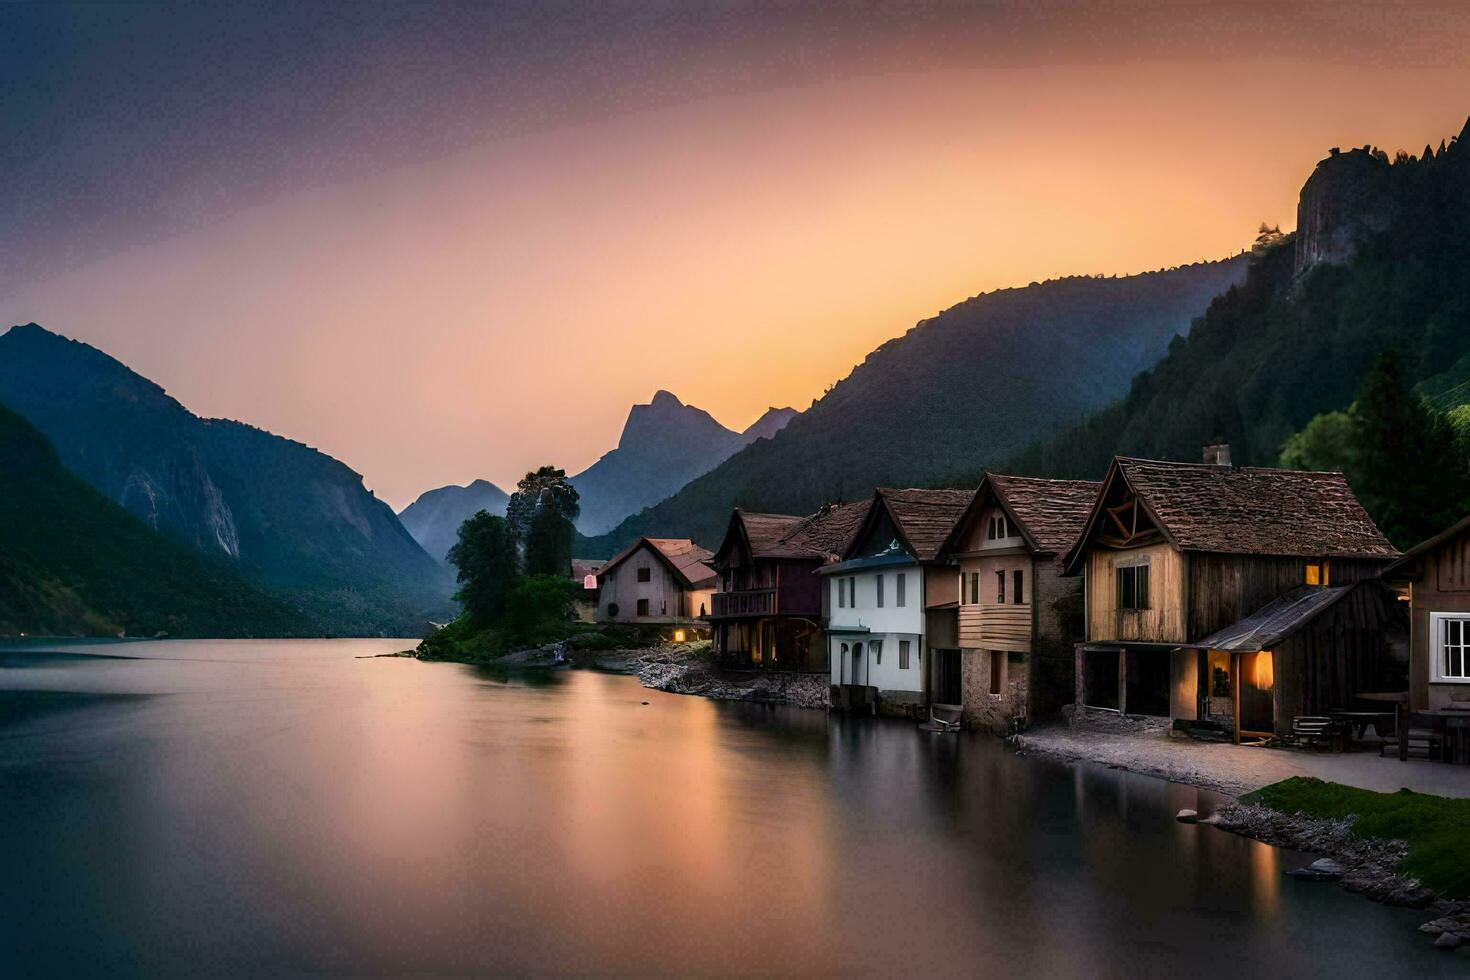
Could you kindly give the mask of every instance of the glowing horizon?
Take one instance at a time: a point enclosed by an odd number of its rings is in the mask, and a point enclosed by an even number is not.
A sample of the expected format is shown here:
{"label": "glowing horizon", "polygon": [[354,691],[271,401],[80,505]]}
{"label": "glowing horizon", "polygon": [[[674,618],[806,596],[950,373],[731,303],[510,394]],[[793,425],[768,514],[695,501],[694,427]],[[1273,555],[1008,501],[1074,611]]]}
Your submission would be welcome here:
{"label": "glowing horizon", "polygon": [[[97,346],[163,386],[196,414],[240,419],[319,448],[352,466],[396,511],[429,488],[487,478],[505,488],[541,462],[579,471],[615,445],[629,406],[664,388],[739,431],[771,406],[807,407],[877,346],[954,303],[981,292],[1064,275],[1134,273],[1238,254],[1262,220],[1294,228],[1297,190],[1330,147],[1369,144],[1416,153],[1460,131],[1470,110],[1470,73],[1452,32],[1442,36],[1444,59],[1370,72],[1350,54],[1310,52],[1311,13],[1274,47],[1097,61],[1067,35],[1023,58],[933,58],[841,63],[839,71],[626,105],[592,119],[560,120],[327,179],[294,178],[207,219],[174,222],[165,232],[0,282],[0,328],[30,321]],[[1309,111],[1287,92],[1311,92]],[[294,137],[278,153],[308,146]]]}

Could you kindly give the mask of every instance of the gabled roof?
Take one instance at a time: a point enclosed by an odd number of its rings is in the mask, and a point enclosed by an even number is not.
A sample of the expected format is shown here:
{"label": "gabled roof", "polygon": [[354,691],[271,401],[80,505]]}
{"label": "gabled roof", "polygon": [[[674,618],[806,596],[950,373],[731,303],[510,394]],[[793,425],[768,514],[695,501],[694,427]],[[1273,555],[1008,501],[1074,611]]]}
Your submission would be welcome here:
{"label": "gabled roof", "polygon": [[720,564],[732,549],[742,546],[752,559],[801,559],[826,560],[841,553],[867,511],[871,501],[857,503],[827,505],[815,513],[804,517],[749,512],[739,508],[734,509],[723,541],[713,560]]}
{"label": "gabled roof", "polygon": [[843,553],[843,558],[851,558],[856,547],[866,536],[881,513],[887,513],[894,524],[902,545],[913,558],[921,562],[933,561],[958,520],[964,513],[974,495],[974,490],[948,489],[901,489],[879,488],[859,529],[852,537]]}
{"label": "gabled roof", "polygon": [[1464,533],[1470,533],[1470,515],[1439,533],[1409,549],[1396,561],[1384,569],[1380,576],[1384,578],[1393,578],[1397,576],[1407,576],[1411,564],[1419,558]]}
{"label": "gabled roof", "polygon": [[959,545],[966,529],[991,499],[996,500],[1009,514],[1029,546],[1038,554],[1062,554],[1074,543],[1084,526],[1102,485],[1100,481],[1060,480],[998,474],[986,472],[968,507],[954,526],[941,551],[941,557]]}
{"label": "gabled roof", "polygon": [[1256,652],[1272,648],[1302,628],[1357,586],[1371,584],[1371,580],[1351,585],[1332,587],[1301,586],[1279,597],[1237,622],[1221,629],[1192,645],[1207,649],[1235,652]]}
{"label": "gabled roof", "polygon": [[689,539],[676,539],[640,537],[626,547],[606,563],[598,572],[599,577],[607,574],[646,545],[649,549],[675,576],[687,588],[698,588],[712,583],[718,575],[708,563],[713,557],[711,552],[695,544]]}
{"label": "gabled roof", "polygon": [[571,578],[579,580],[596,573],[608,563],[602,560],[580,559],[572,558],[570,562],[570,574]]}
{"label": "gabled roof", "polygon": [[1180,550],[1246,555],[1389,559],[1399,555],[1357,500],[1342,473],[1158,461],[1115,456],[1082,533],[1066,557],[1071,570],[1102,515],[1104,503],[1116,481],[1123,480],[1167,540]]}

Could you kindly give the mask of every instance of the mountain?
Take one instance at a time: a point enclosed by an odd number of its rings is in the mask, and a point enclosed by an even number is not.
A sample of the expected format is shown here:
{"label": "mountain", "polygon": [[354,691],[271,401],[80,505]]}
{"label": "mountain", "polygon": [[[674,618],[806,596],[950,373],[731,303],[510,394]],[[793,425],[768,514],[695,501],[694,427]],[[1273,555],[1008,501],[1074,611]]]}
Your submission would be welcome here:
{"label": "mountain", "polygon": [[1332,153],[1319,163],[1300,191],[1297,233],[1255,257],[1243,282],[1216,299],[1188,336],[1175,342],[1159,364],[1135,378],[1125,398],[1020,455],[1012,465],[1040,475],[1096,476],[1114,453],[1165,459],[1196,460],[1204,443],[1229,442],[1235,463],[1274,465],[1286,439],[1320,413],[1347,407],[1381,351],[1396,348],[1409,379],[1440,400],[1470,387],[1470,206],[1470,121],[1458,139],[1415,157],[1400,153],[1394,160],[1372,146]]}
{"label": "mountain", "polygon": [[451,576],[414,541],[388,506],[364,488],[361,477],[342,463],[314,449],[239,422],[196,417],[155,384],[99,350],[28,323],[0,335],[0,398],[50,439],[66,467],[148,525],[205,556],[231,562],[245,581],[289,599],[331,634],[420,633],[426,621],[450,613]]}
{"label": "mountain", "polygon": [[479,478],[466,486],[451,485],[424,492],[398,515],[401,522],[418,543],[433,557],[443,560],[457,540],[458,530],[463,521],[481,510],[503,517],[510,496],[498,486]]}
{"label": "mountain", "polygon": [[318,631],[304,615],[242,582],[222,561],[206,559],[158,534],[63,467],[52,444],[22,417],[0,405],[0,540],[0,635],[103,635],[240,636],[309,635]]}
{"label": "mountain", "polygon": [[733,506],[775,513],[808,513],[829,500],[862,499],[878,486],[912,486],[941,481],[1000,463],[1040,437],[1118,398],[1134,374],[1156,362],[1215,296],[1241,280],[1247,259],[1242,256],[1124,277],[1073,277],[991,292],[967,299],[884,344],[773,438],[749,445],[657,506],[622,523],[611,534],[578,543],[579,555],[609,554],[639,535],[687,536],[716,547]]}
{"label": "mountain", "polygon": [[742,434],[729,430],[702,409],[683,403],[669,391],[659,390],[649,404],[635,404],[630,411],[617,446],[584,471],[570,478],[581,498],[581,515],[576,523],[579,531],[586,535],[603,533],[627,517],[668,497],[745,446],[778,433],[798,413],[793,409],[770,409]]}

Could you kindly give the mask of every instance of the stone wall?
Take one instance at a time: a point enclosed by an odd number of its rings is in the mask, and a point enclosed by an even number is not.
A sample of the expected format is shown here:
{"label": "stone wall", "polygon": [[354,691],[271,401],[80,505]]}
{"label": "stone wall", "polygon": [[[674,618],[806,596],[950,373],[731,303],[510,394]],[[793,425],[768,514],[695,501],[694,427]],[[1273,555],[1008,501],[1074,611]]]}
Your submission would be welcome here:
{"label": "stone wall", "polygon": [[[1029,679],[1032,656],[1021,653],[1013,663],[1011,654],[1001,651],[966,649],[961,655],[962,720],[966,727],[1001,733],[1008,732],[1013,718],[1027,719],[1029,715]],[[993,658],[1000,658],[1002,675],[1002,694],[991,694],[990,685]]]}

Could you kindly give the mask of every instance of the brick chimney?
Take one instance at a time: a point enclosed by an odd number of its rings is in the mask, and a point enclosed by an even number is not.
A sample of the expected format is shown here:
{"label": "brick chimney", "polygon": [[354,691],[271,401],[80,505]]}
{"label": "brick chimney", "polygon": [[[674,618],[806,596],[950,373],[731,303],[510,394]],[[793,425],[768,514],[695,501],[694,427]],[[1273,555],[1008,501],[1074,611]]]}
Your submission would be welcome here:
{"label": "brick chimney", "polygon": [[1209,444],[1203,447],[1203,463],[1208,464],[1231,466],[1231,452],[1229,443]]}

